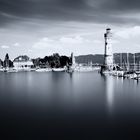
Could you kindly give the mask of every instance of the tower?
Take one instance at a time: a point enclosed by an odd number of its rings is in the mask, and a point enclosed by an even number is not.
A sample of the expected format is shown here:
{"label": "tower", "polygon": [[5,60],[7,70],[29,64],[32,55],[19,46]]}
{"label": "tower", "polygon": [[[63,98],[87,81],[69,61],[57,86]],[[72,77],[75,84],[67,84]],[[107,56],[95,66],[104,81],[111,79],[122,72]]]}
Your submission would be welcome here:
{"label": "tower", "polygon": [[104,60],[104,64],[106,68],[106,69],[111,70],[113,69],[113,61],[112,46],[111,38],[112,36],[111,30],[112,29],[108,28],[107,27],[106,32],[104,35],[105,43],[105,47]]}
{"label": "tower", "polygon": [[73,53],[72,51],[71,56],[72,66],[75,65],[75,58]]}

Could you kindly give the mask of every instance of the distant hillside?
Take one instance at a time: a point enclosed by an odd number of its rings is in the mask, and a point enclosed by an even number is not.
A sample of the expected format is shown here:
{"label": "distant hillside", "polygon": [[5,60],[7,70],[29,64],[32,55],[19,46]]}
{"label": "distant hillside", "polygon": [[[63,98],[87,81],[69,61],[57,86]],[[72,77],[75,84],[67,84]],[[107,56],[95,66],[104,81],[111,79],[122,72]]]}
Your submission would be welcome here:
{"label": "distant hillside", "polygon": [[[88,55],[84,55],[76,56],[75,58],[77,63],[90,63],[90,62],[94,63],[103,64],[104,60],[104,55],[100,54],[96,54],[94,55],[90,54]],[[122,59],[122,63],[127,63],[127,53],[114,53],[114,62],[116,63],[120,63]],[[129,63],[134,63],[134,54],[130,53],[128,55]],[[140,53],[135,53],[135,62],[138,63],[140,62]]]}
{"label": "distant hillside", "polygon": [[84,55],[76,56],[75,59],[77,63],[91,63],[89,62],[95,63],[102,64],[104,59],[104,55],[100,54],[93,55],[91,54],[89,55]]}

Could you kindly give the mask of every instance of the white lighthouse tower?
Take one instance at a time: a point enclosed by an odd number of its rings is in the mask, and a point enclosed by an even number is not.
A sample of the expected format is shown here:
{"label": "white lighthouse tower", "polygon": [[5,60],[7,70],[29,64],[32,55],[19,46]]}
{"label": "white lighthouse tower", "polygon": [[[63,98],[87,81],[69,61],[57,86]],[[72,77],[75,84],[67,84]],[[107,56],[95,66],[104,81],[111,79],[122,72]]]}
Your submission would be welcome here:
{"label": "white lighthouse tower", "polygon": [[105,42],[105,46],[104,61],[104,65],[107,71],[108,70],[112,70],[113,68],[113,60],[112,45],[111,39],[112,35],[111,30],[112,29],[108,28],[107,27],[106,32],[104,35]]}

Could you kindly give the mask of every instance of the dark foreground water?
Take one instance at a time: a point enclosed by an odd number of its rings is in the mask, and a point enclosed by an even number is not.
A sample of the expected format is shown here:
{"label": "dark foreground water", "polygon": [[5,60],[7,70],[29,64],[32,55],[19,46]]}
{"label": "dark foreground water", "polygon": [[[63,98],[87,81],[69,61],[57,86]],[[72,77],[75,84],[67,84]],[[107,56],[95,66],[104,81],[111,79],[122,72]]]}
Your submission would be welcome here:
{"label": "dark foreground water", "polygon": [[60,139],[73,140],[78,138],[88,140],[94,139],[96,140],[101,139],[105,140],[112,139],[124,139],[133,138],[139,135],[140,127],[140,84],[135,81],[126,79],[126,80],[116,78],[111,76],[105,77],[95,72],[85,73],[75,73],[71,75],[67,73],[60,72],[56,73],[38,73],[33,72],[29,73],[0,73],[0,134],[5,136],[5,138],[9,137],[11,139],[15,138],[28,140],[35,139],[41,140],[42,139]]}

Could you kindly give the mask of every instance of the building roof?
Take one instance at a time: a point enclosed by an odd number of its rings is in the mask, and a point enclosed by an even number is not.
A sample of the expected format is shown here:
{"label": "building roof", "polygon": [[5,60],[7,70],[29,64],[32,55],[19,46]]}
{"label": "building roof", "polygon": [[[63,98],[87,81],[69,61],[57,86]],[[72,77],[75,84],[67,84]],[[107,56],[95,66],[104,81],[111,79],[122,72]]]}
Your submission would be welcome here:
{"label": "building roof", "polygon": [[22,55],[24,56],[19,56],[15,58],[13,62],[25,62],[30,61],[30,58],[26,55]]}

